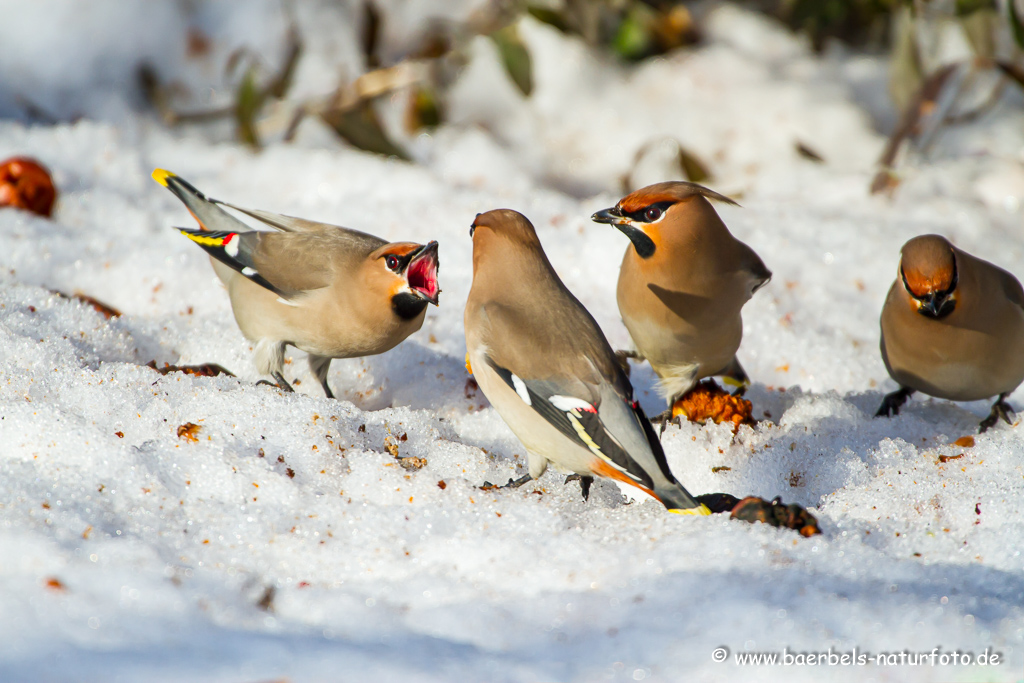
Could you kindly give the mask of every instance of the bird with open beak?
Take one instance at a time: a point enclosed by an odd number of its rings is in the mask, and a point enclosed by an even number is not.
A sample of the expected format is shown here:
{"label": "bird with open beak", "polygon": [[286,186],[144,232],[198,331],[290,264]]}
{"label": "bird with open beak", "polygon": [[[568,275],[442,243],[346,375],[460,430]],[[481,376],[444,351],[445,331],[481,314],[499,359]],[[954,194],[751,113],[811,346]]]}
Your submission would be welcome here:
{"label": "bird with open beak", "polygon": [[954,246],[943,236],[924,235],[913,238],[903,246],[897,276],[889,292],[881,313],[881,355],[890,376],[900,385],[900,389],[885,396],[877,416],[897,415],[900,408],[915,391],[954,401],[973,401],[998,396],[989,415],[979,424],[979,432],[984,432],[1001,418],[1009,423],[1013,410],[1004,399],[1024,381],[1024,291],[1019,281],[1011,274]]}
{"label": "bird with open beak", "polygon": [[473,241],[473,278],[464,317],[469,363],[481,390],[528,451],[529,474],[509,485],[520,485],[543,474],[549,463],[580,477],[585,499],[593,477],[604,477],[658,499],[671,511],[686,514],[709,514],[708,508],[694,499],[671,473],[657,435],[634,397],[633,389],[596,321],[564,285],[548,261],[532,224],[523,215],[511,210],[496,210],[477,215],[469,232]]}
{"label": "bird with open beak", "polygon": [[[246,209],[208,198],[185,180],[165,170],[156,169],[152,177],[178,197],[201,226],[199,230],[179,228],[180,232],[208,252],[215,271],[227,289],[236,321],[244,336],[254,344],[254,361],[259,373],[272,376],[282,391],[293,391],[283,375],[284,350],[287,344],[307,353],[309,366],[329,399],[334,396],[326,380],[331,359],[360,357],[386,352],[422,327],[428,303],[438,305],[438,246],[436,240],[424,245],[411,242],[389,242],[363,232],[259,210]],[[255,230],[220,207],[227,206],[268,225],[273,231]]]}
{"label": "bird with open beak", "polygon": [[658,419],[670,418],[673,405],[702,378],[720,375],[743,391],[750,382],[736,355],[743,333],[741,309],[754,293],[770,280],[771,274],[757,254],[730,233],[709,200],[735,205],[735,201],[692,182],[672,181],[644,187],[622,198],[614,207],[594,213],[592,220],[617,227],[630,241],[622,261],[617,288],[617,304],[636,351],[620,352],[620,358],[647,359],[660,380],[658,389],[669,402],[668,411]]}

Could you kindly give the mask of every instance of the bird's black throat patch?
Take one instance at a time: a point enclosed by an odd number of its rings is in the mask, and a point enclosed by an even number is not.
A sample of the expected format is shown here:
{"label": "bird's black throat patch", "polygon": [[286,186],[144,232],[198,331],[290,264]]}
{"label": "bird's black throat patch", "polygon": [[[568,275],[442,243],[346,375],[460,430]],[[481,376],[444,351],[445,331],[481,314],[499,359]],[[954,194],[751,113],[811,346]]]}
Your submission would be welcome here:
{"label": "bird's black throat patch", "polygon": [[404,320],[410,320],[421,314],[428,304],[426,300],[409,292],[402,292],[392,297],[391,301],[393,310],[398,316]]}
{"label": "bird's black throat patch", "polygon": [[618,224],[614,226],[617,228],[630,239],[639,257],[646,259],[650,257],[655,253],[655,243],[641,230],[625,224]]}

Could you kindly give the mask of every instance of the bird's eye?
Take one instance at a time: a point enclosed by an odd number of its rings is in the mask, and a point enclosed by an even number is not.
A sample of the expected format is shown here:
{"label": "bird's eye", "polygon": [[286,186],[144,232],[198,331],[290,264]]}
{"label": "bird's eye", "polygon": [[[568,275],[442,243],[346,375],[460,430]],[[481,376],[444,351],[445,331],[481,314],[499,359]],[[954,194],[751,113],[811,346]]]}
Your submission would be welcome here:
{"label": "bird's eye", "polygon": [[385,259],[386,266],[393,271],[397,269],[399,264],[399,261],[397,257],[393,255],[387,255]]}
{"label": "bird's eye", "polygon": [[645,210],[644,215],[645,219],[649,222],[657,221],[662,215],[662,211],[659,207],[655,206],[650,206]]}

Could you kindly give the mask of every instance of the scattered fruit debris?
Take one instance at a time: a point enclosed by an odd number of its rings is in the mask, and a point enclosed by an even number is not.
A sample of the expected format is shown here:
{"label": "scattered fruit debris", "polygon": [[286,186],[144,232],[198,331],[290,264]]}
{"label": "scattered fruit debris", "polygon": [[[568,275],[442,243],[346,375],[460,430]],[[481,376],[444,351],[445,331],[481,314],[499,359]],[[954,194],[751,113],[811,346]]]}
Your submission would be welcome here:
{"label": "scattered fruit debris", "polygon": [[731,518],[751,522],[760,522],[774,526],[796,530],[803,536],[808,537],[821,533],[815,517],[804,508],[796,504],[784,505],[778,497],[769,502],[754,496],[749,496],[740,501],[733,509],[731,513]]}
{"label": "scattered fruit debris", "polygon": [[218,364],[208,363],[197,365],[188,365],[184,366],[172,365],[165,363],[163,368],[158,368],[155,359],[146,364],[146,366],[152,368],[162,375],[166,375],[175,372],[180,372],[192,376],[213,377],[223,375],[231,377],[236,377],[233,373]]}
{"label": "scattered fruit debris", "polygon": [[954,441],[954,445],[959,446],[965,448],[971,448],[975,446],[975,440],[974,436],[967,435],[959,438]]}
{"label": "scattered fruit debris", "polygon": [[66,586],[56,577],[49,577],[45,580],[44,584],[48,589],[59,592],[63,592],[67,590]]}
{"label": "scattered fruit debris", "polygon": [[711,379],[700,383],[672,406],[672,417],[685,416],[690,422],[703,423],[710,417],[715,423],[732,422],[734,430],[741,424],[753,425],[755,422],[752,417],[752,405],[750,401],[729,393]]}
{"label": "scattered fruit debris", "polygon": [[189,422],[178,427],[176,431],[178,437],[183,438],[191,442],[198,442],[198,437],[197,435],[202,426]]}
{"label": "scattered fruit debris", "polygon": [[274,611],[274,599],[276,594],[276,590],[274,586],[267,586],[259,600],[257,601],[256,606],[263,611],[272,612]]}
{"label": "scattered fruit debris", "polygon": [[425,458],[414,456],[410,456],[397,458],[397,459],[402,468],[408,471],[417,471],[427,465],[427,459]]}
{"label": "scattered fruit debris", "polygon": [[91,296],[78,291],[70,294],[57,290],[49,290],[60,298],[76,300],[90,306],[108,320],[115,317],[119,317],[123,314],[117,309]]}
{"label": "scattered fruit debris", "polygon": [[815,517],[804,508],[796,504],[783,505],[778,497],[769,502],[754,496],[749,496],[742,499],[727,493],[712,493],[696,496],[697,501],[705,505],[713,513],[731,512],[731,518],[749,522],[761,522],[774,526],[796,530],[803,536],[808,537],[821,533]]}
{"label": "scattered fruit debris", "polygon": [[23,209],[47,217],[51,216],[57,193],[50,174],[38,161],[25,157],[13,157],[0,163],[0,208],[7,207]]}

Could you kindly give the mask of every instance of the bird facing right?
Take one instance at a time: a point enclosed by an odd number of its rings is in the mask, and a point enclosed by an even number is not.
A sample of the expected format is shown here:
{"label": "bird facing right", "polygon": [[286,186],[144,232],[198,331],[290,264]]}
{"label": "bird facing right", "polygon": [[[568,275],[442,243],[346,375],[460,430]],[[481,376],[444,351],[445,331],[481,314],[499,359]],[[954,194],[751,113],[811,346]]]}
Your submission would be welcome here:
{"label": "bird facing right", "polygon": [[741,310],[752,294],[766,284],[772,275],[755,251],[732,235],[708,199],[734,205],[735,201],[692,182],[673,181],[647,186],[624,197],[614,207],[594,213],[592,220],[613,225],[631,240],[623,258],[616,292],[620,313],[637,352],[626,356],[647,359],[660,379],[660,391],[669,402],[669,416],[674,404],[702,378],[720,375],[743,388],[750,382],[736,355],[743,333]]}
{"label": "bird facing right", "polygon": [[[334,397],[326,379],[332,359],[374,355],[389,350],[421,328],[428,303],[437,305],[439,296],[437,241],[424,245],[408,242],[389,243],[378,237],[350,229],[259,210],[246,209],[210,199],[185,180],[167,170],[156,169],[152,177],[178,197],[200,225],[200,230],[178,229],[210,254],[215,272],[227,288],[235,319],[244,336],[253,343],[258,371],[273,376],[281,390],[293,391],[283,374],[284,350],[288,344],[307,353],[309,366],[329,399]],[[221,207],[230,207],[271,227],[276,231],[256,231]]]}
{"label": "bird facing right", "polygon": [[1013,275],[952,245],[946,238],[938,235],[924,235],[913,238],[903,246],[897,277],[889,292],[881,314],[881,354],[889,374],[900,386],[899,391],[887,394],[876,416],[897,415],[903,403],[916,391],[954,401],[973,401],[998,396],[988,417],[979,424],[979,432],[984,432],[1001,418],[1008,422],[1013,410],[1004,399],[1024,381],[1024,289]]}

